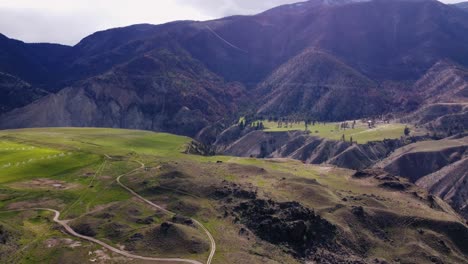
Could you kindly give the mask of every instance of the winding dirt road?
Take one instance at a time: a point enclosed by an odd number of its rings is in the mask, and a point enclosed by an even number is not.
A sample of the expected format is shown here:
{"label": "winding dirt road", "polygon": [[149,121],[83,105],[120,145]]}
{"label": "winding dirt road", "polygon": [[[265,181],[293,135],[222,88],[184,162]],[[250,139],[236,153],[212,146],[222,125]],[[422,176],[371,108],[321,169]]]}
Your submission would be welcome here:
{"label": "winding dirt road", "polygon": [[188,259],[170,258],[157,258],[147,257],[136,255],[130,253],[116,248],[101,241],[94,238],[82,235],[74,231],[68,224],[68,220],[59,220],[60,216],[60,212],[56,210],[48,208],[31,208],[27,209],[21,209],[8,211],[8,212],[31,211],[29,210],[43,211],[47,211],[55,213],[53,221],[61,225],[70,235],[98,244],[107,249],[113,252],[124,256],[130,258],[144,260],[175,263],[175,262],[197,264],[202,264],[201,262],[193,260]]}
{"label": "winding dirt road", "polygon": [[[117,183],[122,187],[128,191],[133,195],[142,201],[155,208],[167,214],[171,215],[175,215],[176,214],[148,200],[137,193],[127,186],[125,185],[120,181],[122,177],[129,175],[135,171],[137,170],[132,171],[132,172],[121,175],[117,177]],[[209,239],[211,244],[210,247],[211,249],[210,254],[207,260],[206,264],[211,264],[213,258],[216,251],[216,244],[214,238],[205,226],[195,219],[190,219],[203,230]],[[141,165],[142,166],[136,170],[145,168],[145,164],[139,161],[135,161]],[[105,156],[110,159],[112,158],[107,155]]]}
{"label": "winding dirt road", "polygon": [[[198,261],[189,259],[173,258],[160,258],[146,257],[132,254],[114,247],[92,237],[82,235],[74,231],[68,224],[69,220],[60,220],[60,212],[54,209],[46,208],[26,208],[22,209],[3,211],[4,212],[15,212],[35,210],[38,211],[46,211],[53,212],[55,215],[53,221],[59,224],[71,235],[97,244],[113,252],[129,258],[144,260],[161,262],[178,263],[204,264]],[[145,168],[145,164],[141,162],[137,161],[141,166],[138,168],[117,177],[118,184],[140,200],[165,213],[170,215],[174,215],[176,214],[146,199],[138,194],[130,188],[123,184],[120,180],[123,177],[132,174],[137,171]],[[208,258],[206,264],[211,264],[213,258],[216,250],[216,244],[214,239],[210,232],[198,221],[194,219],[190,219],[195,223],[205,232],[209,239],[211,244],[211,250]],[[109,155],[105,155],[107,159],[112,159]]]}

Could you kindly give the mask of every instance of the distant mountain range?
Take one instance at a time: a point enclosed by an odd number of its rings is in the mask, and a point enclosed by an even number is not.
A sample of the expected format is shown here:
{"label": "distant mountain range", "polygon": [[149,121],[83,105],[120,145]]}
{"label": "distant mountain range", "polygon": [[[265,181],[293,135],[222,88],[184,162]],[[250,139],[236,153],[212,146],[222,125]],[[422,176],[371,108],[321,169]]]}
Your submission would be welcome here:
{"label": "distant mountain range", "polygon": [[[467,4],[448,5],[432,0],[383,0],[363,1],[341,0],[313,0],[305,2],[280,6],[254,16],[234,16],[206,22],[181,21],[160,25],[137,25],[94,33],[73,47],[51,44],[28,44],[0,35],[0,128],[50,126],[96,126],[134,128],[164,131],[193,136],[205,127],[216,122],[228,122],[246,113],[256,113],[263,116],[296,116],[311,117],[322,120],[343,120],[387,113],[416,111],[435,104],[448,102],[462,104],[467,102],[466,75],[462,74],[468,66],[468,14],[462,10]],[[428,80],[439,72],[446,77],[443,67],[456,77],[446,80],[452,86],[439,86]]]}

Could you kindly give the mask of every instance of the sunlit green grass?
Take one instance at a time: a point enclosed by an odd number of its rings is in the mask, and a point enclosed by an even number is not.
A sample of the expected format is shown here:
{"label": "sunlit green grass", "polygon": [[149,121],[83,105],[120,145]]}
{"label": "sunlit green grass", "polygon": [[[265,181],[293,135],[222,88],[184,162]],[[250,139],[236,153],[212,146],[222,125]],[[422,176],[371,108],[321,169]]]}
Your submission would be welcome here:
{"label": "sunlit green grass", "polygon": [[[351,136],[353,141],[362,144],[372,141],[380,141],[386,139],[397,139],[404,135],[405,124],[400,124],[396,123],[390,124],[378,124],[376,128],[369,129],[367,125],[358,121],[354,129],[349,128],[345,130],[340,129],[340,123],[319,123],[314,125],[310,125],[306,128],[310,133],[310,135],[334,140],[342,140],[343,134],[346,141],[351,141]],[[278,123],[265,121],[264,124],[266,132],[275,132],[298,131],[305,131],[306,129],[304,122],[290,124],[286,127],[283,123],[282,127],[278,127]]]}
{"label": "sunlit green grass", "polygon": [[184,145],[190,142],[190,138],[163,133],[156,133],[148,131],[99,128],[61,128],[47,129],[42,129],[11,130],[0,132],[0,137],[14,135],[14,138],[33,144],[39,144],[59,148],[79,150],[102,154],[123,155],[134,152],[140,154],[147,154],[161,156],[165,156],[180,152],[184,149]]}

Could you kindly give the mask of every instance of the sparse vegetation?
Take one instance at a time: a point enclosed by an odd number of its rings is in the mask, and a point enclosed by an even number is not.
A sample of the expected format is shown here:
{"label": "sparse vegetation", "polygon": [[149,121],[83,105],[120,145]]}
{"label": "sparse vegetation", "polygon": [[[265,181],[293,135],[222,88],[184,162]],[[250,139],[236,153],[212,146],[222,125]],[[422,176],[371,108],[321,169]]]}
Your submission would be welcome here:
{"label": "sparse vegetation", "polygon": [[291,122],[277,121],[279,122],[269,121],[264,122],[265,132],[303,131],[305,127],[307,131],[309,131],[311,136],[316,136],[336,140],[343,140],[343,135],[346,140],[353,138],[353,141],[362,144],[372,141],[380,141],[386,139],[397,139],[404,135],[405,124],[391,123],[373,124],[371,128],[367,122],[352,121],[337,123],[329,123],[310,121],[305,122],[303,121]]}
{"label": "sparse vegetation", "polygon": [[[182,257],[203,261],[207,258],[208,239],[186,217],[199,219],[214,236],[218,248],[213,263],[232,263],[235,258],[251,263],[264,263],[265,257],[280,263],[301,263],[289,253],[292,249],[301,254],[308,254],[308,247],[336,250],[345,245],[344,240],[353,243],[368,256],[406,259],[418,262],[424,260],[424,256],[408,256],[404,254],[408,243],[416,242],[425,246],[417,250],[428,255],[438,255],[439,249],[426,246],[433,242],[430,237],[419,238],[408,235],[416,227],[404,225],[408,219],[424,219],[414,224],[447,241],[453,253],[445,259],[449,263],[463,263],[463,256],[456,241],[442,232],[424,225],[425,221],[444,221],[455,226],[458,220],[456,215],[433,209],[431,202],[425,200],[424,192],[401,179],[406,188],[397,196],[394,189],[378,187],[386,181],[375,178],[353,178],[351,170],[305,165],[298,161],[270,160],[216,156],[208,157],[182,154],[185,145],[191,142],[189,138],[151,132],[106,129],[35,129],[0,132],[1,143],[12,155],[1,158],[4,164],[25,158],[64,153],[81,153],[67,156],[72,159],[63,164],[57,159],[46,159],[37,166],[33,161],[23,166],[0,170],[0,223],[8,233],[9,248],[22,248],[14,254],[4,255],[2,261],[10,263],[37,263],[44,259],[62,263],[70,258],[82,261],[97,259],[103,254],[110,258],[117,256],[106,251],[98,251],[99,246],[62,233],[51,220],[51,213],[34,211],[12,212],[8,210],[32,207],[47,207],[60,210],[62,219],[73,219],[70,223],[79,232],[85,233],[116,247],[125,246],[125,250],[147,256]],[[276,211],[267,217],[273,221],[278,217],[287,223],[287,227],[273,226],[273,231],[291,230],[298,232],[299,221],[290,221],[283,205],[293,206],[299,212],[316,212],[319,233],[310,228],[304,233],[308,236],[324,236],[332,238],[336,227],[338,236],[324,243],[309,241],[306,248],[294,234],[284,240],[283,246],[273,245],[263,240],[274,241],[277,237],[260,236],[261,225],[253,225],[239,208],[245,205],[257,205],[266,200]],[[134,199],[114,181],[117,176],[138,168],[137,160],[145,163],[145,167],[122,179],[124,183],[143,196],[177,213],[177,217],[166,215]],[[379,217],[391,219],[389,229],[381,230]],[[404,236],[406,242],[389,243],[387,239]],[[339,255],[315,255],[319,258],[340,259]],[[361,216],[353,216],[354,207],[363,207]],[[361,258],[359,251],[351,251],[354,258]],[[385,237],[375,237],[380,232],[386,233]],[[2,252],[11,252],[3,246]],[[34,188],[35,184],[41,184],[41,188]],[[257,210],[256,206],[251,206],[249,210]],[[411,192],[419,193],[416,198]],[[49,168],[56,168],[49,174]]]}

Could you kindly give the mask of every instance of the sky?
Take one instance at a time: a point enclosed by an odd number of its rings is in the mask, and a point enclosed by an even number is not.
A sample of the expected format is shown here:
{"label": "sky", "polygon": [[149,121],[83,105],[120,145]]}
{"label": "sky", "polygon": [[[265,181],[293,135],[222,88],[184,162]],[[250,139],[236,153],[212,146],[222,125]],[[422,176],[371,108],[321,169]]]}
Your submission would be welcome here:
{"label": "sky", "polygon": [[[278,5],[303,1],[301,0],[0,0],[0,33],[12,38],[28,42],[45,42],[75,45],[83,38],[96,31],[142,23],[158,24],[178,20],[206,20],[218,18],[230,15],[244,15],[255,14]],[[459,2],[462,0],[445,0],[442,2],[451,3]]]}

